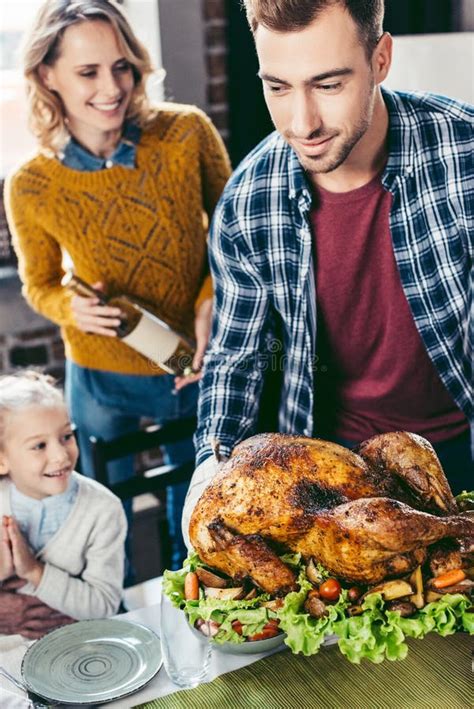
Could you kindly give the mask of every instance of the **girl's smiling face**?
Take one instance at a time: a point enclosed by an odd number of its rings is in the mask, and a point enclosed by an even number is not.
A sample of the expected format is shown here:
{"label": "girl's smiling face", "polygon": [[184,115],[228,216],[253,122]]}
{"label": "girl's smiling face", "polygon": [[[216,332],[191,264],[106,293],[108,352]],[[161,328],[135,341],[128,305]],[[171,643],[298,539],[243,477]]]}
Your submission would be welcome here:
{"label": "girl's smiling face", "polygon": [[24,494],[35,499],[40,499],[65,492],[78,458],[78,450],[74,435],[66,408],[61,406],[32,406],[27,408],[8,414],[5,427],[3,450],[0,450],[0,475],[8,475],[18,490]]}

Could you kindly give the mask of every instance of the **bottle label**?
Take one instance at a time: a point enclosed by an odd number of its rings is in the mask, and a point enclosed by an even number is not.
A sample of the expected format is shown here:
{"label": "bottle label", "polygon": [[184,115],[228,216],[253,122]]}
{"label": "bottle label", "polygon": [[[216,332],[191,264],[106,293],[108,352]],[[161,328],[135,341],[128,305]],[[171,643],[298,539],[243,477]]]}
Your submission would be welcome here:
{"label": "bottle label", "polygon": [[150,314],[142,309],[142,316],[138,323],[131,333],[120,340],[149,359],[158,364],[166,371],[170,373],[175,373],[171,369],[164,364],[174,354],[180,343],[180,337],[175,333],[161,324]]}

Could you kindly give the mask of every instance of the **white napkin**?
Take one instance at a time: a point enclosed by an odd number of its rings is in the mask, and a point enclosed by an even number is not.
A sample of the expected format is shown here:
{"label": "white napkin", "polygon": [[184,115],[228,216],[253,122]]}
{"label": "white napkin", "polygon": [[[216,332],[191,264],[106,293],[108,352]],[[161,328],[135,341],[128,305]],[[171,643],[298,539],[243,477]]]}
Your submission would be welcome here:
{"label": "white napkin", "polygon": [[[21,665],[24,654],[33,641],[28,640],[18,634],[16,635],[0,636],[0,665],[17,679],[21,681]],[[3,709],[24,709],[33,705],[27,698],[25,693],[23,692],[7,679],[0,675],[0,704]]]}

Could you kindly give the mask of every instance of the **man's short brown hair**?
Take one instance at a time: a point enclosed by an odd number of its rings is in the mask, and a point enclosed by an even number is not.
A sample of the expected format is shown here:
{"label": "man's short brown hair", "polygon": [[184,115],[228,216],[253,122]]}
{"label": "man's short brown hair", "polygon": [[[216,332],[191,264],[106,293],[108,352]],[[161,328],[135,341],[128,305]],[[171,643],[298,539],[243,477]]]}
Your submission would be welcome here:
{"label": "man's short brown hair", "polygon": [[369,59],[382,33],[382,25],[384,13],[384,0],[243,0],[244,5],[252,32],[255,33],[259,24],[275,32],[289,32],[303,29],[312,23],[324,9],[336,5],[340,5],[348,11],[358,28],[362,44],[364,45]]}

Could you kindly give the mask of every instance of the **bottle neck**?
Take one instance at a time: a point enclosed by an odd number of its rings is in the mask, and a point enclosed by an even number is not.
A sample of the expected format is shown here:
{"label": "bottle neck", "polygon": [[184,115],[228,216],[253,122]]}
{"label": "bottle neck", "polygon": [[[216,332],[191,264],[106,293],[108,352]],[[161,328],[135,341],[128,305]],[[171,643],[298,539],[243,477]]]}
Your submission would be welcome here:
{"label": "bottle neck", "polygon": [[79,295],[83,297],[94,297],[98,298],[100,303],[104,305],[107,303],[107,297],[100,291],[95,289],[89,284],[76,275],[69,271],[63,278],[61,282],[63,286]]}

